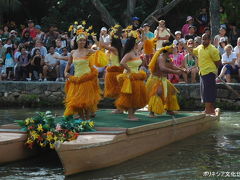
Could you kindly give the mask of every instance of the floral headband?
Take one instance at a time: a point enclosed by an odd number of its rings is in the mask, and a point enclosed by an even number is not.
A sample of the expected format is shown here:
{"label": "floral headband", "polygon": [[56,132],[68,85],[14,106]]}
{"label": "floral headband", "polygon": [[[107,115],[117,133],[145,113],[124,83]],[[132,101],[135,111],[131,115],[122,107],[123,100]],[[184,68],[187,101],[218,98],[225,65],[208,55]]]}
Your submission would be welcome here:
{"label": "floral headband", "polygon": [[90,27],[86,28],[86,24],[87,24],[85,20],[83,20],[79,26],[77,21],[74,22],[74,25],[70,25],[69,30],[69,32],[72,32],[76,34],[77,36],[76,40],[85,39],[90,35],[92,36],[96,36],[96,33],[92,32],[91,33],[89,32],[93,30],[93,26],[88,26]]}

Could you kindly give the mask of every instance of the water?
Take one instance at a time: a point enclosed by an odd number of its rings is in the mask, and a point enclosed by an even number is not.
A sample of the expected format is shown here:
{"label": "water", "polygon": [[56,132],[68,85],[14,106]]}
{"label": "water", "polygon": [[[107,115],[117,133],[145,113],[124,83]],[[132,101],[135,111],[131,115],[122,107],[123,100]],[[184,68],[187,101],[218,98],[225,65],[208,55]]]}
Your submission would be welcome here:
{"label": "water", "polygon": [[[69,180],[85,180],[89,179],[94,180],[108,180],[112,179],[121,180],[144,180],[169,179],[173,180],[182,179],[215,179],[212,177],[205,178],[202,173],[207,172],[223,173],[221,179],[226,176],[225,172],[240,173],[240,120],[239,122],[240,112],[226,112],[221,115],[220,124],[213,129],[172,144],[153,152],[147,154],[116,166],[95,171],[80,174],[68,177],[65,177],[59,160],[54,152],[50,153],[45,152],[42,156],[5,165],[0,167],[0,180],[30,180],[28,179],[38,180],[55,179],[60,180],[64,179]],[[9,110],[0,110],[0,124],[12,123],[15,119],[22,119],[31,116],[35,110],[31,109],[13,109]],[[53,113],[62,114],[62,110],[55,110]],[[240,179],[240,175],[239,178],[230,178],[233,179]]]}

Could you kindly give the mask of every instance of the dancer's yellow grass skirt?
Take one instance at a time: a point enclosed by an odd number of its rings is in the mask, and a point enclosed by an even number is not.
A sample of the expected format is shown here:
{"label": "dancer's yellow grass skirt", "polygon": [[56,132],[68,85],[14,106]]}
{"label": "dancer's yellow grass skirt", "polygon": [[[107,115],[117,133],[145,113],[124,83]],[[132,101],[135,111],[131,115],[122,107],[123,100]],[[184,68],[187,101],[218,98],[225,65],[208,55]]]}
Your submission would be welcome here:
{"label": "dancer's yellow grass skirt", "polygon": [[[161,79],[155,76],[150,76],[147,81],[146,85],[148,98],[149,99],[148,106],[148,110],[157,114],[161,114],[165,112],[164,106],[165,102],[165,94],[162,81],[161,80]],[[158,90],[159,88],[161,91],[162,92],[160,96],[157,94]]]}
{"label": "dancer's yellow grass skirt", "polygon": [[[163,82],[160,77],[152,76],[150,76],[146,84],[147,92],[149,101],[148,102],[148,110],[157,114],[161,114],[165,112],[165,110],[176,111],[180,109],[178,103],[176,95],[179,92],[169,80],[166,80],[166,86],[168,87],[163,87],[165,86]],[[161,95],[158,95],[157,93],[160,88],[161,92]]]}
{"label": "dancer's yellow grass skirt", "polygon": [[117,76],[123,73],[123,70],[124,68],[120,66],[110,66],[108,67],[107,67],[105,76],[104,87],[105,85],[104,92],[104,97],[115,98],[117,98],[119,96],[121,88],[117,80]]}
{"label": "dancer's yellow grass skirt", "polygon": [[97,108],[97,105],[100,99],[100,90],[98,82],[98,73],[96,69],[95,68],[91,68],[91,72],[83,75],[84,76],[78,77],[74,76],[70,76],[66,83],[65,88],[66,97],[65,100],[65,104],[66,108],[64,114],[66,116],[76,114],[83,111],[84,110],[88,110],[92,112],[95,112]]}
{"label": "dancer's yellow grass skirt", "polygon": [[165,108],[166,110],[175,111],[180,110],[180,109],[177,98],[176,94],[179,93],[179,92],[173,84],[168,80],[167,79],[168,88],[168,92],[166,101]]}
{"label": "dancer's yellow grass skirt", "polygon": [[[116,107],[119,109],[127,111],[127,110],[131,108],[135,109],[139,109],[145,107],[148,101],[147,97],[146,88],[144,82],[144,81],[146,78],[146,73],[142,71],[138,72],[140,73],[133,73],[129,74],[125,73],[118,75],[117,79],[118,79],[121,89],[120,95],[119,96],[115,103]],[[125,81],[126,83],[129,77],[129,87],[126,86]]]}

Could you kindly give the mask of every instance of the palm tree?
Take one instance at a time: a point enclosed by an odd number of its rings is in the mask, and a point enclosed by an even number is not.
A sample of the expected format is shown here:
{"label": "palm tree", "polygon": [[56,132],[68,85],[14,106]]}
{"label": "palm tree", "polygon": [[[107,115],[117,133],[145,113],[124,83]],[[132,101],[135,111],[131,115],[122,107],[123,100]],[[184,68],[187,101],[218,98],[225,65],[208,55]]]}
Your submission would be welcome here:
{"label": "palm tree", "polygon": [[3,15],[6,14],[9,16],[10,14],[19,9],[22,7],[22,2],[19,0],[0,0],[0,25],[4,24],[3,23]]}

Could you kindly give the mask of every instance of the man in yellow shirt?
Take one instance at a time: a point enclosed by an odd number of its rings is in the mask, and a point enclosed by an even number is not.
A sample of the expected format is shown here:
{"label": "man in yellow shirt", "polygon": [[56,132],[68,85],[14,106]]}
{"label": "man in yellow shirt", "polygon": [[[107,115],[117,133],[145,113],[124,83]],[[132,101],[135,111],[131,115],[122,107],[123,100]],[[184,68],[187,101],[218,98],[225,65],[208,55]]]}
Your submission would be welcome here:
{"label": "man in yellow shirt", "polygon": [[215,80],[217,72],[218,67],[220,63],[220,59],[219,52],[211,43],[211,39],[210,35],[206,34],[202,34],[202,44],[197,47],[193,50],[193,54],[198,57],[198,64],[200,75],[200,89],[201,99],[202,101],[205,105],[205,113],[207,114],[211,114],[215,115],[215,111],[214,104],[216,100],[216,84]]}

